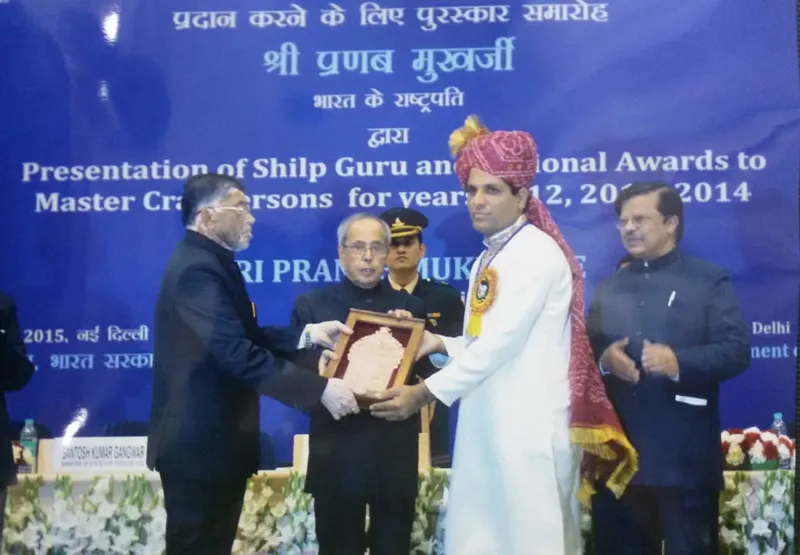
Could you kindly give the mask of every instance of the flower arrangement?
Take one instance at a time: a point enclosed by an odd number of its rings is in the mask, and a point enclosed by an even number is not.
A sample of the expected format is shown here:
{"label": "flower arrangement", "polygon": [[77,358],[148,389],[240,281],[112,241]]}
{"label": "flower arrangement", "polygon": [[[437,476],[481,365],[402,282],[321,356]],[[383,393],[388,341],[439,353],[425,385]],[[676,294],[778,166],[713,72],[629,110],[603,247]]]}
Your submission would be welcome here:
{"label": "flower arrangement", "polygon": [[[68,476],[59,476],[53,485],[52,502],[43,503],[50,495],[42,489],[46,486],[39,475],[20,476],[20,482],[9,490],[6,514],[3,553],[18,555],[63,555],[77,553],[84,555],[116,554],[133,555],[163,555],[165,547],[166,515],[161,491],[157,481],[144,475],[132,475],[122,479],[98,477],[88,484],[77,484]],[[312,496],[304,492],[304,477],[293,473],[277,487],[276,479],[267,475],[256,475],[248,482],[233,554],[312,555],[318,552]],[[420,479],[412,541],[412,554],[432,554],[433,537],[436,531],[440,505],[448,482],[448,472],[433,469]]]}
{"label": "flower arrangement", "polygon": [[163,507],[163,498],[153,490],[151,483],[144,476],[132,476],[123,481],[116,481],[107,477],[97,478],[89,485],[88,492],[78,496],[73,494],[73,483],[69,476],[61,476],[55,481],[52,505],[45,510],[41,502],[39,492],[42,482],[40,477],[24,478],[20,485],[10,490],[6,509],[5,552],[18,555],[77,553],[96,555],[110,553],[159,555],[163,552],[166,517]]}
{"label": "flower arrangement", "polygon": [[789,555],[795,552],[792,548],[794,537],[794,506],[793,501],[794,473],[788,470],[758,472],[725,472],[725,488],[721,495],[719,519],[721,552],[727,555]]}
{"label": "flower arrangement", "polygon": [[316,540],[312,497],[304,491],[304,480],[302,476],[292,473],[283,491],[276,491],[271,487],[269,478],[263,475],[255,476],[248,482],[237,534],[232,553],[236,555],[265,554],[286,555],[304,555],[318,552]]}
{"label": "flower arrangement", "polygon": [[[20,483],[9,489],[3,552],[15,555],[119,554],[132,555],[163,555],[166,517],[158,481],[143,475],[128,476],[124,479],[96,478],[90,483],[77,483],[67,476],[58,477],[54,483],[46,484],[39,475],[20,476]],[[721,551],[727,555],[789,555],[794,537],[792,493],[794,486],[794,472],[789,469],[760,472],[725,472],[726,485],[720,499]],[[279,480],[269,475],[256,475],[248,483],[233,554],[315,555],[318,551],[312,498],[304,492],[304,476],[291,474],[288,479]],[[443,517],[446,512],[449,474],[446,470],[432,469],[420,478],[412,535],[412,555],[442,555]],[[584,509],[582,524],[587,555],[593,553],[589,510]],[[778,436],[779,459],[794,458],[794,445],[785,445]],[[749,454],[754,448],[735,438],[730,444]],[[771,449],[765,445],[761,451],[765,460],[771,455]],[[763,444],[774,444],[768,435]]]}
{"label": "flower arrangement", "polygon": [[447,489],[449,485],[449,472],[431,468],[427,474],[421,477],[415,507],[415,520],[413,525],[411,542],[412,548],[412,554],[436,555],[445,553],[442,543],[441,533],[443,529],[442,520],[446,511],[447,495]]}
{"label": "flower arrangement", "polygon": [[761,431],[756,426],[744,429],[731,429],[723,431],[721,435],[721,446],[724,458],[724,466],[726,470],[772,470],[780,468],[795,469],[795,442],[789,437],[779,434],[774,430]]}

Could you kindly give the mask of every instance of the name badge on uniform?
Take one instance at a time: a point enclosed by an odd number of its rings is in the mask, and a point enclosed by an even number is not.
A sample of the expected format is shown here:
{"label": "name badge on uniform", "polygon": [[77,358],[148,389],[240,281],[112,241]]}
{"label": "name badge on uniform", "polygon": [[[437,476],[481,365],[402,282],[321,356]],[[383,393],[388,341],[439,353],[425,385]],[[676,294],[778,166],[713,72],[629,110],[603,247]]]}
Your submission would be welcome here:
{"label": "name badge on uniform", "polygon": [[438,320],[441,316],[441,313],[437,312],[432,312],[434,313],[429,313],[427,314],[428,320],[433,327],[438,326]]}

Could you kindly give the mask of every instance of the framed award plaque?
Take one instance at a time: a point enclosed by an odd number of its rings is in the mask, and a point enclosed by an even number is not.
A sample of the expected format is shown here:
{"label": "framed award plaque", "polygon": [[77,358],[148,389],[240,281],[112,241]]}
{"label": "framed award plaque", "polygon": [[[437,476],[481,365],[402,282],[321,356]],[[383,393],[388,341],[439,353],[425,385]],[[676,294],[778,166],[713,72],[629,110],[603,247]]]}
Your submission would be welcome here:
{"label": "framed award plaque", "polygon": [[[352,309],[345,324],[353,330],[353,335],[341,334],[335,347],[336,361],[329,363],[323,375],[330,378],[339,378],[348,383],[355,389],[361,391],[382,391],[406,383],[425,330],[425,321],[421,319],[399,319],[383,313]],[[360,407],[367,407],[376,400],[368,396],[356,395]]]}

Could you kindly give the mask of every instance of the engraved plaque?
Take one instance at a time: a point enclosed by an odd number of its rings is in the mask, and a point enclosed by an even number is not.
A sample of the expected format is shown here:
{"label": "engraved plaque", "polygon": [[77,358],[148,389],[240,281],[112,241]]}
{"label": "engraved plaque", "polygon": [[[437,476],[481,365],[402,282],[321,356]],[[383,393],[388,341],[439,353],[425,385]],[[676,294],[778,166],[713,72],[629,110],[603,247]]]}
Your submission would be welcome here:
{"label": "engraved plaque", "polygon": [[[421,319],[397,319],[388,314],[352,309],[345,324],[353,330],[352,336],[341,334],[335,348],[338,361],[328,365],[323,376],[339,378],[352,385],[354,389],[365,391],[381,391],[406,383],[425,329],[425,322]],[[376,401],[370,397],[365,395],[357,395],[360,407],[367,407]]]}

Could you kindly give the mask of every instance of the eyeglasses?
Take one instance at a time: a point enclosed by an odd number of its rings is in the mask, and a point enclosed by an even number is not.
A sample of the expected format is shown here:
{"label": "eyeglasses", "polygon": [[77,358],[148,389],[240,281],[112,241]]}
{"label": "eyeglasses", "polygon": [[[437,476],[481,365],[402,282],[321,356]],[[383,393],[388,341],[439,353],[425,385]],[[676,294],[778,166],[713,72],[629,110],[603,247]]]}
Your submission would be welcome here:
{"label": "eyeglasses", "polygon": [[376,243],[368,244],[360,242],[349,244],[342,244],[343,247],[358,255],[363,256],[368,250],[377,255],[383,255],[387,253],[388,249],[386,245],[381,243]]}
{"label": "eyeglasses", "polygon": [[248,205],[238,205],[236,206],[219,206],[207,207],[211,210],[228,211],[232,210],[244,213],[250,213],[252,208]]}
{"label": "eyeglasses", "polygon": [[621,230],[626,227],[627,227],[630,222],[636,228],[638,228],[654,219],[652,216],[634,216],[633,218],[627,219],[619,219],[615,225],[617,229]]}

